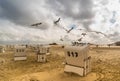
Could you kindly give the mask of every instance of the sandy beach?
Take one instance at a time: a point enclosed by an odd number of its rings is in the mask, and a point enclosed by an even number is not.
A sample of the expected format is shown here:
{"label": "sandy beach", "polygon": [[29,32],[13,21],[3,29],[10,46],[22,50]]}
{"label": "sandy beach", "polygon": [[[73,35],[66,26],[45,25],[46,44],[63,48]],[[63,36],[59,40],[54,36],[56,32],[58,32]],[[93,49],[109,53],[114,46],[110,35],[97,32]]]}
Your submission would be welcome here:
{"label": "sandy beach", "polygon": [[36,57],[36,53],[28,49],[27,53],[27,57],[28,57],[26,61],[14,61],[13,58],[14,51],[8,51],[4,53],[0,53],[0,81],[120,81],[120,52],[119,48],[115,49],[111,48],[106,48],[102,49],[100,48],[90,49],[89,53],[92,58],[91,62],[92,68],[92,72],[91,72],[86,76],[82,77],[76,74],[72,73],[65,73],[64,70],[64,66],[63,62],[65,61],[64,50],[62,47],[58,46],[53,46],[50,48],[50,52],[51,54],[47,56],[47,62],[45,63],[38,63]]}

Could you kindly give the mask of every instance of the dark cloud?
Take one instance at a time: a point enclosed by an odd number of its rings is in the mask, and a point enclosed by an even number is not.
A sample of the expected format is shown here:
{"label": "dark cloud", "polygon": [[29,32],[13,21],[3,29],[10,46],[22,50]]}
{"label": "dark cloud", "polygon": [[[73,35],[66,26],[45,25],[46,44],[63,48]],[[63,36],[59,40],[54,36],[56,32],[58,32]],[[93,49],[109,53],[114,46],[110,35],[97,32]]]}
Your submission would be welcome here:
{"label": "dark cloud", "polygon": [[116,31],[112,34],[107,35],[110,37],[115,37],[120,35],[120,33]]}
{"label": "dark cloud", "polygon": [[120,41],[120,33],[116,31],[117,32],[112,33],[114,34],[109,34],[109,38],[115,42],[118,41]]}
{"label": "dark cloud", "polygon": [[[75,20],[75,21],[79,21],[81,22],[85,20],[87,20],[87,21],[82,23],[85,28],[88,29],[89,29],[89,25],[90,25],[92,21],[90,20],[92,19],[94,15],[92,10],[93,4],[91,0],[74,0],[76,1],[70,0],[45,0],[46,4],[44,6],[40,6],[43,4],[41,2],[37,0],[37,1],[30,0],[32,1],[26,0],[0,0],[0,18],[8,20],[16,24],[21,25],[28,25],[28,26],[35,23],[35,22],[39,22],[41,21],[45,22],[45,27],[41,26],[38,27],[41,29],[47,29],[46,25],[47,26],[49,26],[49,23],[46,23],[46,21],[42,21],[46,18],[47,20],[48,16],[52,16],[49,14],[53,13],[59,14],[60,16],[65,17],[71,18]],[[49,13],[46,11],[49,10],[53,10],[53,12]],[[36,5],[38,6],[37,8],[40,7],[40,9],[36,9]],[[41,10],[41,7],[45,8],[43,9],[45,10]],[[39,2],[39,6],[38,4]],[[35,8],[33,8],[34,6]],[[47,12],[48,14],[46,14]]]}
{"label": "dark cloud", "polygon": [[[56,14],[62,15],[62,16],[74,19],[76,21],[80,21],[86,29],[89,29],[89,25],[92,23],[92,19],[94,16],[92,8],[93,8],[93,4],[92,0],[47,0],[47,5],[48,3],[50,8],[54,10]],[[83,21],[88,20],[85,22]]]}
{"label": "dark cloud", "polygon": [[[23,35],[20,36],[26,39],[23,40],[33,39],[32,38],[34,39],[38,39],[36,38],[43,39],[38,37],[43,36],[47,38],[50,37],[51,40],[55,38],[57,39],[58,35],[64,35],[63,30],[59,28],[60,29],[56,28],[59,27],[52,22],[56,20],[56,19],[54,18],[59,17],[64,20],[65,20],[65,22],[61,20],[62,22],[58,23],[62,26],[61,27],[78,22],[80,23],[76,23],[84,26],[82,28],[87,30],[91,30],[90,25],[95,23],[93,21],[95,12],[94,14],[93,8],[94,7],[94,9],[98,9],[94,6],[93,2],[95,0],[0,0],[0,26],[0,31],[7,30],[6,32],[11,32],[9,33],[16,32],[17,36],[14,33],[12,34],[5,34],[5,32],[0,33],[0,36],[2,36],[0,40],[4,39],[5,37],[5,40],[16,38],[13,40],[17,40],[18,37],[19,39],[18,35],[23,33]],[[110,36],[112,36],[111,39],[112,39],[115,37],[114,41],[116,39],[120,39],[116,36],[120,36],[118,32],[117,34],[115,31],[115,33]],[[106,4],[110,1],[101,0],[97,5],[101,4],[102,5],[108,5]],[[34,27],[30,26],[30,25],[41,22],[43,23],[37,27],[35,25]],[[35,33],[37,29],[41,29],[39,33],[36,34],[38,35],[30,35]],[[108,23],[107,20],[108,15],[104,15],[105,19],[104,23]],[[98,35],[94,35],[94,36],[91,35],[88,37],[96,39]],[[114,21],[115,17],[114,17],[116,13],[113,13],[112,22]],[[31,38],[25,38],[28,35],[32,36]],[[26,27],[31,27],[35,29],[28,28],[24,28]],[[68,40],[69,40],[69,37],[64,38]],[[29,32],[29,34],[26,35],[26,34],[24,33]],[[9,31],[10,25],[12,29],[10,30]],[[107,11],[102,13],[109,13]],[[27,35],[25,37],[22,36]],[[102,9],[102,6],[98,6],[101,7]],[[74,36],[70,37],[73,38]],[[117,22],[116,20],[115,24]],[[97,28],[98,27],[94,28],[97,29]],[[18,29],[21,28],[23,29]],[[14,30],[16,31],[11,31]],[[46,33],[47,35],[44,34]],[[98,15],[100,15],[99,13]],[[42,31],[42,35],[41,33]],[[99,12],[99,9],[98,10]],[[74,23],[71,23],[72,22]],[[102,32],[102,29],[101,30]],[[58,32],[59,31],[61,32]],[[109,35],[109,32],[108,33]],[[53,36],[54,35],[56,36]]]}
{"label": "dark cloud", "polygon": [[[45,23],[41,26],[39,26],[39,29],[45,29],[49,28],[47,26],[50,24],[48,23],[47,23],[44,21],[45,19],[44,15],[45,16],[43,13],[45,13],[45,10],[44,12],[40,9],[36,9],[35,5],[36,7],[36,5],[40,7],[41,9],[41,5],[40,1],[36,0],[38,1],[39,4],[37,4],[37,2],[32,0],[31,1],[27,0],[14,0],[16,1],[12,0],[0,0],[0,18],[3,19],[9,20],[9,21],[14,23],[18,25],[26,26],[30,26],[32,24],[43,21]],[[44,26],[46,27],[43,27]]]}
{"label": "dark cloud", "polygon": [[90,20],[86,20],[88,21],[83,21],[82,23],[85,28],[87,29],[85,30],[91,31],[91,28],[88,26],[93,22]]}
{"label": "dark cloud", "polygon": [[8,0],[0,0],[0,7],[2,10],[2,12],[0,12],[0,18],[6,19],[11,21],[17,24],[23,25],[28,24],[30,24],[31,21],[34,21],[34,19],[32,15],[31,13],[30,15],[30,9],[27,8],[28,5],[29,7],[29,3],[27,4],[26,0],[25,3],[23,1],[15,0],[17,1],[11,0],[12,1]]}

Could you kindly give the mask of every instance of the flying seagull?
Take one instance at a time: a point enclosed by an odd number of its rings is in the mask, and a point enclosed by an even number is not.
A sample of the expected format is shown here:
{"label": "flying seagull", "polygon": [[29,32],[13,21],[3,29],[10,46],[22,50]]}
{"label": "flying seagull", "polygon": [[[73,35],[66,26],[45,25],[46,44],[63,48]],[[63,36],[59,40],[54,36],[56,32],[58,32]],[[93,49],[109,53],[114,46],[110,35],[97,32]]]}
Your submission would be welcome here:
{"label": "flying seagull", "polygon": [[80,34],[84,36],[88,34],[85,33]]}
{"label": "flying seagull", "polygon": [[63,38],[61,36],[60,41],[63,41]]}
{"label": "flying seagull", "polygon": [[64,27],[60,27],[63,29],[68,33],[69,33],[75,28],[73,27],[69,29],[69,30]]}
{"label": "flying seagull", "polygon": [[82,41],[83,38],[82,37],[78,39],[79,42]]}
{"label": "flying seagull", "polygon": [[67,33],[69,33],[75,28],[73,27],[68,30],[67,31],[66,29]]}
{"label": "flying seagull", "polygon": [[63,41],[62,37],[60,40],[61,41]]}
{"label": "flying seagull", "polygon": [[107,35],[101,32],[97,32],[95,33],[102,34],[105,36],[107,36]]}
{"label": "flying seagull", "polygon": [[[106,38],[107,36],[107,35],[101,32],[97,31],[87,31],[83,29],[77,29],[79,30],[83,30],[87,32],[95,32],[97,34],[101,34],[105,36]],[[87,34],[85,33],[80,34],[84,36]]]}
{"label": "flying seagull", "polygon": [[54,25],[55,23],[57,26],[57,24],[60,20],[60,18],[57,19],[59,20],[54,21]]}
{"label": "flying seagull", "polygon": [[90,32],[95,32],[97,34],[101,34],[105,36],[106,38],[107,36],[107,35],[101,32],[97,31],[92,31]]}
{"label": "flying seagull", "polygon": [[80,30],[85,30],[83,29],[77,29]]}
{"label": "flying seagull", "polygon": [[41,21],[40,23],[36,23],[31,25],[32,26],[37,26],[42,24]]}

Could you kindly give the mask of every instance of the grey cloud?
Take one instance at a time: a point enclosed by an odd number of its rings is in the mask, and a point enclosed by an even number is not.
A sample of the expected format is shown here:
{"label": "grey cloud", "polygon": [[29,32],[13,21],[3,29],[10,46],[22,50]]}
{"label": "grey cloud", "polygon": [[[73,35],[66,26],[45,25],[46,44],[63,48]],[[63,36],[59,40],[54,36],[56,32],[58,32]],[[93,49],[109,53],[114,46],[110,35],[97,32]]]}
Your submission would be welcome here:
{"label": "grey cloud", "polygon": [[11,0],[12,1],[8,0],[0,0],[0,7],[2,8],[2,12],[0,13],[0,17],[4,19],[7,19],[17,24],[25,25],[26,23],[30,23],[29,22],[34,20],[35,19],[31,17],[33,16],[29,14],[30,12],[31,11],[27,10],[26,6],[27,6],[30,4],[26,5],[28,4],[24,5],[26,4],[22,1],[16,0],[17,1]]}
{"label": "grey cloud", "polygon": [[[53,13],[58,14],[63,17],[66,17],[74,19],[75,21],[79,21],[81,22],[85,20],[90,20],[82,23],[85,28],[88,29],[89,29],[89,26],[92,22],[91,18],[92,19],[94,15],[92,11],[92,9],[93,5],[92,0],[73,0],[75,1],[71,0],[44,0],[45,4],[43,7],[41,1],[43,0],[39,1],[40,0],[35,1],[31,0],[32,1],[26,0],[0,0],[0,18],[8,20],[14,23],[19,25],[23,25],[23,26],[25,25],[30,26],[30,24],[34,24],[34,22],[41,22],[41,20],[49,18],[47,17],[52,15],[49,14]],[[45,21],[43,21],[43,23],[45,22],[44,26],[46,27],[40,26],[39,25],[39,29],[44,29],[42,30],[49,28],[47,27],[46,26],[49,26],[49,23],[45,23],[47,22]],[[34,6],[32,5],[36,5],[41,8],[41,7],[45,8],[43,10],[39,9],[33,8]],[[47,10],[54,10],[49,13],[48,14]],[[37,14],[38,16],[34,15]],[[38,4],[39,2],[39,6]]]}
{"label": "grey cloud", "polygon": [[107,35],[110,37],[115,37],[120,35],[120,33],[116,31],[112,34]]}
{"label": "grey cloud", "polygon": [[93,22],[90,20],[86,21],[83,21],[82,23],[84,27],[85,25],[86,29],[87,30],[91,31],[91,28],[88,26]]}
{"label": "grey cloud", "polygon": [[[21,42],[21,43],[24,42],[24,43],[27,43],[28,41],[41,41],[44,40],[44,37],[42,37],[42,35],[37,34],[29,32],[26,31],[26,33],[22,33],[25,32],[23,29],[19,31],[17,28],[16,30],[12,30],[9,27],[8,30],[7,29],[3,31],[0,31],[0,43],[7,43],[11,41],[11,42],[15,42],[18,43]],[[15,31],[17,31],[16,33]],[[30,31],[30,30],[27,30]],[[35,29],[34,32],[35,32]],[[9,31],[7,32],[7,31]]]}
{"label": "grey cloud", "polygon": [[107,0],[102,0],[101,3],[102,5],[106,5],[110,2]]}
{"label": "grey cloud", "polygon": [[[9,20],[9,21],[14,23],[18,25],[26,26],[30,26],[30,25],[35,23],[40,22],[45,19],[45,15],[44,15],[42,10],[40,9],[41,10],[37,10],[35,7],[34,9],[34,5],[36,5],[41,7],[42,2],[41,4],[41,2],[37,0],[39,3],[39,5],[38,5],[36,1],[30,0],[32,1],[26,0],[0,0],[0,18],[3,19]],[[42,21],[46,23],[44,25],[45,27],[44,28],[40,26],[39,29],[47,29],[48,27],[45,26],[47,25],[49,24],[47,23],[44,21]],[[44,12],[45,14],[45,11]],[[36,16],[37,15],[39,16]]]}
{"label": "grey cloud", "polygon": [[[26,40],[31,39],[33,36],[33,39],[38,39],[36,40],[43,39],[41,36],[47,37],[45,38],[47,39],[49,35],[49,39],[54,38],[52,39],[57,39],[58,36],[57,35],[64,35],[62,29],[61,30],[57,29],[55,29],[55,27],[53,24],[53,20],[55,20],[55,17],[58,16],[60,16],[64,21],[64,19],[69,22],[73,21],[74,22],[70,24],[72,24],[78,22],[80,22],[76,24],[82,24],[84,28],[82,29],[91,30],[90,26],[93,22],[94,25],[94,23],[92,19],[94,18],[94,14],[95,14],[93,10],[94,4],[93,5],[93,0],[0,0],[0,19],[1,21],[5,20],[9,22],[11,22],[6,26],[2,26],[1,24],[3,23],[6,25],[6,22],[1,22],[0,24],[1,26],[0,27],[1,30],[0,31],[3,31],[2,27],[5,30],[11,26],[11,28],[16,29],[15,31],[6,31],[8,34],[4,34],[4,32],[0,33],[2,37],[0,40],[4,39],[5,38],[12,39],[12,37],[15,38],[20,38],[14,34],[10,34],[9,33],[16,32],[17,35],[24,33],[23,34],[22,37]],[[38,22],[42,22],[43,24],[37,27],[31,27],[35,29],[30,29],[30,30],[24,27],[30,27],[30,25],[36,23],[40,23]],[[118,39],[120,39],[116,36],[120,36],[119,33],[114,33],[113,35],[112,33],[113,38],[111,36],[111,39]],[[30,38],[25,39],[26,35],[24,38],[23,36],[24,36],[26,32],[30,31],[29,34],[31,33]],[[41,29],[39,33],[37,33],[37,35],[31,35],[34,34],[35,33],[37,28],[40,29]],[[100,0],[104,2],[100,2],[99,4],[106,4],[110,1],[106,2],[105,0]],[[91,34],[90,38],[95,38],[96,40],[97,36],[96,35],[92,36]],[[22,29],[22,26],[24,30],[17,28],[20,26]],[[54,36],[52,35],[56,32],[56,35]],[[60,31],[60,33],[59,33],[56,31]],[[14,28],[13,25],[10,24],[14,24]],[[42,3],[43,1],[44,3],[44,4]],[[107,15],[104,16],[107,17]],[[106,20],[105,23],[107,23]],[[43,31],[44,29],[45,31],[45,32]],[[65,38],[68,39],[68,37]],[[42,36],[41,34],[42,31]],[[50,28],[50,32],[49,30]],[[52,31],[53,30],[55,31]],[[12,36],[9,36],[10,35]],[[98,37],[99,39],[99,36]],[[114,38],[115,35],[115,38]]]}
{"label": "grey cloud", "polygon": [[[86,29],[90,29],[89,26],[92,22],[92,20],[91,20],[94,16],[93,9],[92,11],[93,5],[93,4],[92,0],[47,0],[47,5],[48,3],[50,8],[54,10],[56,14],[62,15],[62,16],[74,19],[76,21],[80,21]],[[81,22],[85,20],[86,20],[88,21],[85,22]],[[76,10],[78,11],[75,11]]]}

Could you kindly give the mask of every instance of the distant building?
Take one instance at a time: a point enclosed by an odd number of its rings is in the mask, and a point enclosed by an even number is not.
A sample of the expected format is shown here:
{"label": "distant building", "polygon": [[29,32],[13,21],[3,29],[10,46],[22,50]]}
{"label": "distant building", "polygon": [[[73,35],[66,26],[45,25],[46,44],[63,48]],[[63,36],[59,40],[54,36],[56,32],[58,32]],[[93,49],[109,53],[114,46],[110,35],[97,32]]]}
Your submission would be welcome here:
{"label": "distant building", "polygon": [[42,45],[38,45],[40,44],[36,45],[33,45],[31,46],[33,51],[36,52],[37,52]]}
{"label": "distant building", "polygon": [[66,46],[65,49],[65,54],[66,62],[64,71],[67,72],[71,72],[81,75],[79,76],[84,76],[91,71],[91,57],[88,55],[89,47],[88,45],[84,45],[80,46]]}
{"label": "distant building", "polygon": [[5,48],[2,46],[0,46],[0,53],[4,53],[5,52]]}
{"label": "distant building", "polygon": [[15,48],[14,59],[15,61],[20,60],[26,60],[27,58],[26,51],[26,47],[24,46],[16,46]]}
{"label": "distant building", "polygon": [[16,45],[7,45],[5,46],[6,50],[14,50],[15,46]]}

